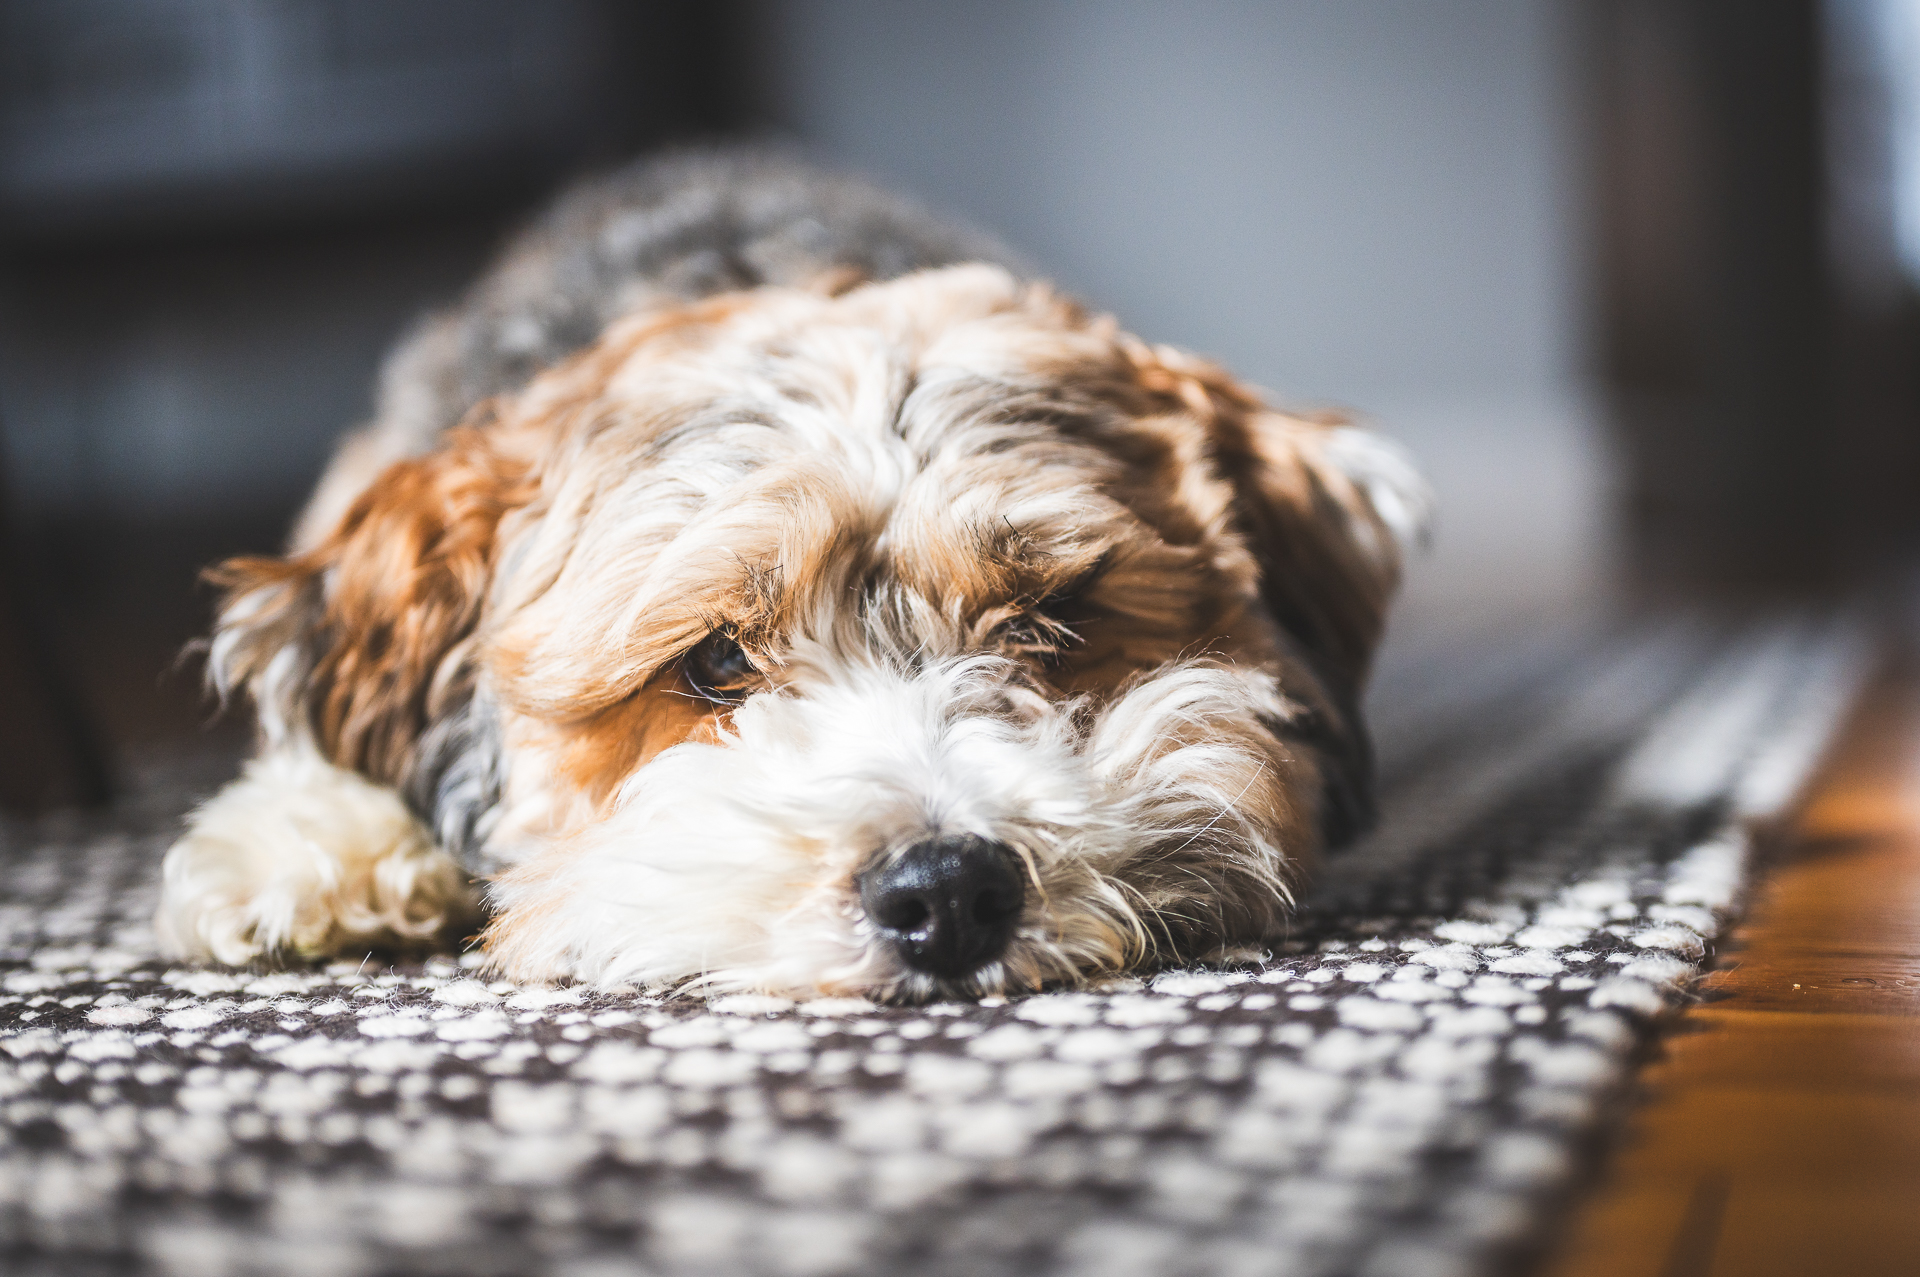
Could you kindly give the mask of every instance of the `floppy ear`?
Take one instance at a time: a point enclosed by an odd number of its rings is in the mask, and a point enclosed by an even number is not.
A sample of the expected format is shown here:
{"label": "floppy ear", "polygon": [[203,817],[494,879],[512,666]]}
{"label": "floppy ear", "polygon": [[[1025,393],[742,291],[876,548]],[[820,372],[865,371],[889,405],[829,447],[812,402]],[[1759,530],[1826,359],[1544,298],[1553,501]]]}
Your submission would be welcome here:
{"label": "floppy ear", "polygon": [[288,558],[235,558],[208,575],[226,590],[210,651],[209,676],[223,696],[244,685],[256,701],[269,746],[305,733],[330,761],[391,785],[404,782],[423,732],[471,692],[469,648],[495,564],[496,535],[501,516],[528,500],[527,465],[498,453],[483,430],[465,426],[448,433],[437,452],[389,466],[355,501],[335,528],[311,550]]}
{"label": "floppy ear", "polygon": [[1425,536],[1429,497],[1416,471],[1391,443],[1342,421],[1306,419],[1262,409],[1221,415],[1214,423],[1215,461],[1235,488],[1238,519],[1260,565],[1262,597],[1275,618],[1351,696],[1363,690],[1409,545]]}
{"label": "floppy ear", "polygon": [[1132,344],[1127,352],[1143,385],[1156,393],[1176,398],[1206,429],[1214,467],[1233,489],[1233,518],[1258,563],[1261,597],[1268,611],[1316,675],[1328,704],[1277,730],[1319,753],[1326,790],[1321,823],[1329,847],[1348,841],[1371,822],[1373,755],[1358,708],[1373,657],[1408,545],[1424,538],[1431,507],[1429,491],[1412,465],[1391,443],[1338,419],[1294,416],[1273,411],[1215,365],[1169,348]]}

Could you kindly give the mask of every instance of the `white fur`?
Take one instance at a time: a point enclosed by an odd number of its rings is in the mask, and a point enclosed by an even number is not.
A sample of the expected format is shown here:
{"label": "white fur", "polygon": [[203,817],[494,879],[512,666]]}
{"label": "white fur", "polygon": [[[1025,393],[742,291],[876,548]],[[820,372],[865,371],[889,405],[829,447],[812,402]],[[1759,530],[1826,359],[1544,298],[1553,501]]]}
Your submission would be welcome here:
{"label": "white fur", "polygon": [[[1409,453],[1402,446],[1370,430],[1348,427],[1332,431],[1324,446],[1326,458],[1365,493],[1377,516],[1393,535],[1402,556],[1428,543],[1438,506],[1434,494]],[[1365,540],[1364,529],[1355,526],[1355,534]]]}
{"label": "white fur", "polygon": [[472,907],[463,876],[392,790],[325,762],[309,751],[285,748],[248,763],[243,775],[195,812],[186,833],[166,854],[156,932],[169,956],[239,964],[282,949],[313,957],[360,944],[375,945],[429,938]]}
{"label": "white fur", "polygon": [[[1252,812],[1284,811],[1288,760],[1274,756],[1273,738],[1256,720],[1289,713],[1269,676],[1196,662],[1171,667],[1117,699],[1088,728],[1076,726],[1075,706],[1053,703],[1005,681],[1007,662],[978,656],[905,670],[879,659],[846,660],[744,703],[722,742],[673,747],[631,777],[609,817],[496,882],[491,894],[501,919],[493,946],[512,975],[659,986],[694,978],[708,989],[751,988],[788,992],[865,991],[918,981],[874,935],[859,908],[856,876],[874,854],[934,834],[974,834],[1006,843],[1021,853],[1031,880],[1026,914],[1004,965],[1060,976],[1102,956],[1074,950],[1151,945],[1122,880],[1132,860],[1209,841],[1210,858],[1233,857],[1280,899],[1298,866]],[[984,972],[976,982],[994,988],[1005,973]],[[1240,802],[1264,783],[1259,803]]]}

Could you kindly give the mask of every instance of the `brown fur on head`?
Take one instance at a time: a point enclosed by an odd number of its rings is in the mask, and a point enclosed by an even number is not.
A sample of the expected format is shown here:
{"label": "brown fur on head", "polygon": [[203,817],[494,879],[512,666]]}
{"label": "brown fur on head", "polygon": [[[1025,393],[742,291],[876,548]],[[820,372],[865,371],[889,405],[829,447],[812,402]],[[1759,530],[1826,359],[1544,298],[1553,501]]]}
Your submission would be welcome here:
{"label": "brown fur on head", "polygon": [[[1132,338],[1113,323],[994,267],[966,265],[848,289],[758,289],[639,314],[419,457],[381,473],[324,540],[291,558],[229,564],[215,672],[254,691],[272,742],[307,742],[333,764],[398,790],[468,866],[496,874],[489,942],[500,965],[519,975],[794,989],[974,990],[1066,979],[1258,941],[1273,929],[1296,874],[1365,819],[1368,751],[1354,708],[1397,576],[1391,460],[1341,423],[1278,414],[1213,364]],[[1027,886],[1003,948],[966,970],[922,969],[874,911],[873,877],[934,839],[974,838],[1005,850]]]}

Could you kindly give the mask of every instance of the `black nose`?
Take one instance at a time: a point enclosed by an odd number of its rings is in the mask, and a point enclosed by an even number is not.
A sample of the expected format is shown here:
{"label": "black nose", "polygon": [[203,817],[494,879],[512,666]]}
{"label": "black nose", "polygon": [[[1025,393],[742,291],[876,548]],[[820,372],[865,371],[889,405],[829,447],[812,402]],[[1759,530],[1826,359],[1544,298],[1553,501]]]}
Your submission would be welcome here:
{"label": "black nose", "polygon": [[871,922],[889,939],[908,966],[945,979],[964,976],[1003,953],[1023,909],[1024,883],[1011,847],[974,836],[939,837],[917,843],[860,877],[861,900]]}

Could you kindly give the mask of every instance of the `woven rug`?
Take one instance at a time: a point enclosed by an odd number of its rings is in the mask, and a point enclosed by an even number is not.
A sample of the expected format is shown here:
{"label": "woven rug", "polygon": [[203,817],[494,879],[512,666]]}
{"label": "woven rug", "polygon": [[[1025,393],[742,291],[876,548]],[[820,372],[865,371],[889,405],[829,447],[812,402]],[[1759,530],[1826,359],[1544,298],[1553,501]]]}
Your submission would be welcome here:
{"label": "woven rug", "polygon": [[1860,681],[1871,652],[1856,630],[1798,620],[1737,630],[1680,625],[1595,639],[1482,644],[1403,663],[1376,688],[1385,816],[1375,835],[1334,861],[1283,943],[1247,966],[1172,972],[1100,991],[909,1008],[736,996],[703,1002],[488,983],[453,956],[397,969],[346,961],[318,970],[237,973],[156,963],[147,926],[159,860],[194,784],[158,781],[106,821],[71,818],[5,830],[0,895],[0,1239],[10,1273],[129,1272],[192,1275],[1021,1273],[1458,1275],[1507,1271],[1525,1259],[1563,1203],[1647,1033],[1680,999],[1740,897],[1752,827],[1781,810],[1808,774]]}

